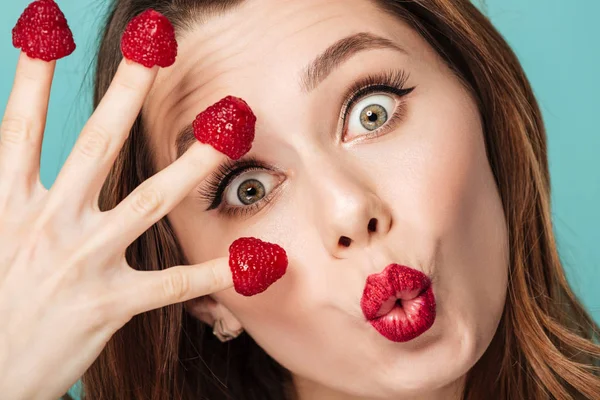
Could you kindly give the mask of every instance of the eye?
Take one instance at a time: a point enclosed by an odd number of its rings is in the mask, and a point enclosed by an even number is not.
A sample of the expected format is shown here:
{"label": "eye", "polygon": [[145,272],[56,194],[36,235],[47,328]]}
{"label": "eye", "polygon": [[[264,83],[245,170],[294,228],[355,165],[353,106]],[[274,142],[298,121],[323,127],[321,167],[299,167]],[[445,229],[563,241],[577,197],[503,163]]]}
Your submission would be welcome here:
{"label": "eye", "polygon": [[349,114],[348,124],[346,136],[352,137],[355,135],[372,132],[385,125],[394,113],[396,104],[395,98],[390,95],[384,94],[377,94],[368,96],[356,103],[352,108]]}
{"label": "eye", "polygon": [[227,188],[224,195],[224,199],[227,204],[233,206],[248,206],[258,202],[270,194],[270,193],[277,185],[280,179],[272,174],[265,171],[254,170],[243,173],[233,179]]}

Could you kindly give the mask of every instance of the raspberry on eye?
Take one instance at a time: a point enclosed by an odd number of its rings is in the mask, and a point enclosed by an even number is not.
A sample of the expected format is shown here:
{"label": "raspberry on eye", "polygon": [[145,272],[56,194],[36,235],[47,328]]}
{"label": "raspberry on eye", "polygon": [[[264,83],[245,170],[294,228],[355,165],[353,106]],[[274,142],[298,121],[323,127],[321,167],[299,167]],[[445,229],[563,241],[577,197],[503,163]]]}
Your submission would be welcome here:
{"label": "raspberry on eye", "polygon": [[198,115],[193,123],[195,137],[202,143],[209,144],[232,159],[239,159],[251,149],[255,134],[256,117],[249,106],[243,99],[231,96],[227,96]]}

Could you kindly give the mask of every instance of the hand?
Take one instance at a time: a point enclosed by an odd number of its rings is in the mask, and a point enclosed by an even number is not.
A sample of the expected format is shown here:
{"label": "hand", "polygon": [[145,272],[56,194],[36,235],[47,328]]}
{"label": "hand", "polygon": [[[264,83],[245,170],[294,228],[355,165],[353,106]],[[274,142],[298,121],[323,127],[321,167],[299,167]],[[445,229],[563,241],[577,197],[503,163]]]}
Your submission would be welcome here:
{"label": "hand", "polygon": [[129,244],[178,204],[225,156],[207,145],[196,143],[174,163],[142,184],[113,210],[101,212],[98,207],[98,196],[102,185],[131,127],[156,76],[158,67],[150,69],[131,62],[122,62],[110,88],[86,125],[52,188],[47,191],[39,181],[39,162],[51,84],[55,63],[31,59],[22,53],[19,59],[15,81],[0,130],[0,390],[4,399],[56,399],[68,390],[96,359],[114,333],[136,314],[223,290],[233,285],[227,258],[220,258],[199,265],[174,267],[159,271],[136,271],[127,264],[124,253]]}

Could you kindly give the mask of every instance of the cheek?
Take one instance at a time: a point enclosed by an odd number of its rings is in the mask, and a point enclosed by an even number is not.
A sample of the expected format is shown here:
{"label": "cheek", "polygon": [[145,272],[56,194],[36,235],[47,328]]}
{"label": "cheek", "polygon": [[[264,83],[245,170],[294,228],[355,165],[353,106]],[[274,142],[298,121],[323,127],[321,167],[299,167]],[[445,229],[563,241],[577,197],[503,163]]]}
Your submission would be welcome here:
{"label": "cheek", "polygon": [[[475,105],[466,93],[451,88],[438,91],[444,95],[427,97],[427,103],[418,106],[400,135],[401,146],[392,146],[397,153],[394,157],[383,157],[388,160],[394,159],[395,166],[378,167],[382,170],[401,171],[400,175],[388,176],[381,187],[393,209],[398,237],[407,242],[405,251],[414,252],[425,269],[433,274],[440,315],[452,315],[454,325],[460,324],[456,331],[469,331],[474,337],[483,338],[481,343],[473,344],[478,349],[484,348],[496,328],[504,305],[507,282],[507,265],[508,261],[507,234],[503,210],[492,172],[487,159],[482,128]],[[429,115],[417,115],[421,109]]]}
{"label": "cheek", "polygon": [[[330,305],[322,297],[314,297],[303,289],[304,285],[300,282],[299,274],[297,270],[288,270],[288,274],[265,292],[253,297],[243,298],[232,290],[228,290],[214,295],[215,299],[225,305],[238,319],[246,331],[259,345],[266,352],[284,366],[293,370],[304,369],[309,362],[306,354],[318,354],[320,350],[331,344],[331,337],[323,337],[315,334],[328,322],[324,315],[332,315]],[[337,326],[343,326],[343,318]],[[338,312],[335,316],[342,317]]]}
{"label": "cheek", "polygon": [[500,203],[494,180],[487,158],[481,124],[476,106],[464,90],[452,87],[436,89],[436,95],[424,92],[423,99],[417,99],[406,124],[401,127],[393,143],[384,143],[374,150],[371,158],[379,163],[372,167],[382,172],[378,190],[394,210],[394,217],[399,223],[408,225],[413,232],[411,236],[420,239],[437,240],[463,235],[471,237],[480,229],[497,226],[504,218],[496,212]]}
{"label": "cheek", "polygon": [[[440,294],[445,300],[445,307],[448,315],[460,316],[465,329],[473,333],[473,349],[478,355],[486,348],[494,333],[502,313],[506,294],[508,262],[507,233],[502,205],[487,158],[482,127],[473,103],[465,99],[447,107],[441,118],[432,120],[429,132],[437,132],[430,137],[436,139],[426,141],[429,168],[423,167],[423,191],[419,197],[424,200],[422,213],[427,219],[422,225],[430,228],[430,238],[437,241],[438,247]],[[425,200],[426,193],[432,194]]]}

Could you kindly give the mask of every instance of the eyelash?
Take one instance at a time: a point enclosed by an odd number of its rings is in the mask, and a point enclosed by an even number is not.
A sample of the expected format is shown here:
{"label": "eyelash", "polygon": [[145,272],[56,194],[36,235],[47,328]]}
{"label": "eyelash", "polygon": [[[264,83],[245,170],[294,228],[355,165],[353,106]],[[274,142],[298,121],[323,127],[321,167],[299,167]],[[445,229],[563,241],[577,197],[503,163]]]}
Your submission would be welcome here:
{"label": "eyelash", "polygon": [[[220,205],[225,191],[229,184],[238,176],[246,172],[256,170],[267,170],[272,171],[273,169],[255,157],[247,157],[236,161],[229,159],[221,165],[210,176],[202,187],[198,189],[198,193],[201,199],[211,205],[205,211],[217,209]],[[219,211],[229,216],[236,217],[241,217],[253,212],[265,202],[271,195],[267,195],[266,197],[257,202],[247,206],[229,206]]]}
{"label": "eyelash", "polygon": [[[247,206],[232,206],[220,207],[224,193],[230,183],[238,176],[246,172],[254,170],[261,170],[274,171],[270,166],[255,157],[247,157],[236,161],[229,159],[214,172],[198,190],[199,197],[204,201],[210,204],[206,211],[218,209],[219,213],[229,217],[242,217],[251,215],[270,201],[274,191],[259,201]],[[390,70],[380,74],[370,75],[355,82],[347,91],[344,98],[348,99],[343,103],[340,115],[342,131],[338,136],[344,135],[346,128],[346,122],[349,110],[364,97],[376,93],[391,93],[401,98],[411,93],[417,87],[405,88],[409,75],[403,70]],[[384,126],[365,135],[367,139],[382,135],[386,131],[393,128],[395,124],[401,120],[405,111],[403,104],[399,104],[391,117]]]}
{"label": "eyelash", "polygon": [[[411,93],[417,86],[406,88],[405,86],[409,78],[409,74],[402,70],[389,70],[382,73],[367,76],[355,82],[349,89],[344,98],[348,99],[343,105],[340,114],[340,118],[343,122],[342,127],[342,131],[337,135],[343,139],[346,129],[346,120],[348,116],[348,111],[352,109],[358,102],[369,95],[379,93],[388,93],[393,94],[400,98],[404,97]],[[400,121],[404,117],[406,109],[404,103],[400,103],[396,107],[393,114],[383,127],[362,136],[364,139],[368,139],[380,136],[394,128],[396,123]]]}

